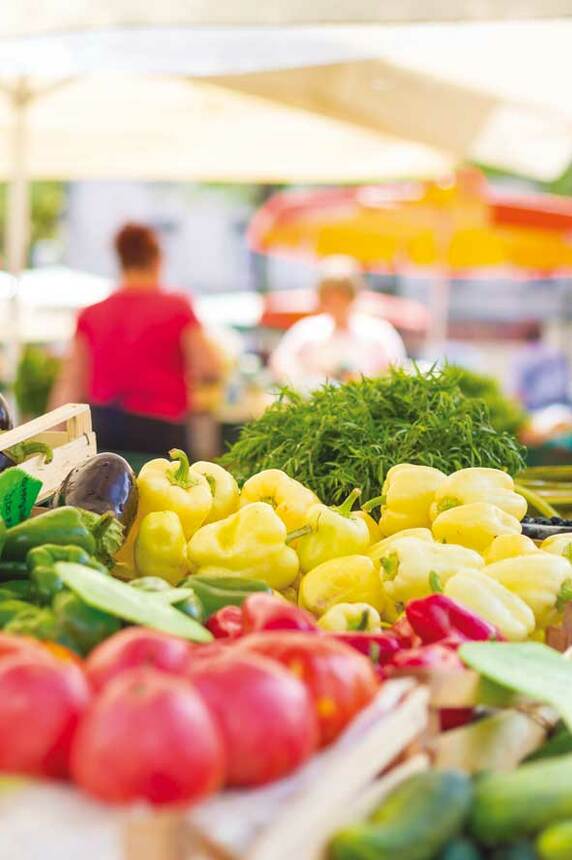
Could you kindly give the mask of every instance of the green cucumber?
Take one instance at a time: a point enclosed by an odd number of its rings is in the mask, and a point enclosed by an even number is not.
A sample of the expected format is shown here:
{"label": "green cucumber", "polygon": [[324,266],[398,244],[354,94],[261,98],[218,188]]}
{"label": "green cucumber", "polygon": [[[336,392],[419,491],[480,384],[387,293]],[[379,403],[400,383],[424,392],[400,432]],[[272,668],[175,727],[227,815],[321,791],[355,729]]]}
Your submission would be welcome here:
{"label": "green cucumber", "polygon": [[478,840],[487,845],[509,843],[528,836],[533,836],[555,821],[572,816],[572,753],[565,756],[528,763],[511,772],[486,773],[476,781],[474,801],[470,819],[470,831]]}
{"label": "green cucumber", "polygon": [[367,823],[350,827],[337,834],[332,843],[332,857],[336,860],[432,860],[450,840],[459,833],[469,812],[472,796],[471,780],[466,774],[455,771],[436,771],[432,770],[413,776],[396,788]]}
{"label": "green cucumber", "polygon": [[449,842],[438,856],[438,860],[482,860],[482,855],[476,844],[469,839],[465,838],[458,838]]}
{"label": "green cucumber", "polygon": [[572,857],[572,818],[552,825],[542,832],[538,838],[536,845],[537,850],[540,860],[570,860]]}

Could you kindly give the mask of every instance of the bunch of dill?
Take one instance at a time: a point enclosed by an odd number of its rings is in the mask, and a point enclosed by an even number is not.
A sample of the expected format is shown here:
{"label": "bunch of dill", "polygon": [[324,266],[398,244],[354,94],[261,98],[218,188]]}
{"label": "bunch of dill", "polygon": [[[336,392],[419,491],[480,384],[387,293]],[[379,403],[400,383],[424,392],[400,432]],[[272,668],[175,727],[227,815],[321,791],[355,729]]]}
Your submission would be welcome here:
{"label": "bunch of dill", "polygon": [[287,388],[282,389],[276,402],[259,418],[243,428],[239,439],[220,460],[241,483],[256,472],[270,468],[281,469],[313,490],[327,504],[338,504],[355,487],[362,488],[362,502],[378,495],[386,473],[391,466],[403,462],[433,466],[447,473],[469,466],[500,468],[514,475],[524,467],[523,450],[512,434],[496,432],[491,425],[484,402],[464,396],[459,386],[459,372],[451,367],[429,371],[393,369],[387,376],[335,385],[327,384],[307,397]]}

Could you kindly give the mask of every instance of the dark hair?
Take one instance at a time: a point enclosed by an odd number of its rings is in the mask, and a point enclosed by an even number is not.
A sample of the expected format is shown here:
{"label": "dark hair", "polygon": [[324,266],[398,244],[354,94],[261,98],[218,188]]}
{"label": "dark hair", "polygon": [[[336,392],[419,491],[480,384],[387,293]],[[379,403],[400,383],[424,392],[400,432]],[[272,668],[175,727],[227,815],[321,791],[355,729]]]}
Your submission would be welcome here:
{"label": "dark hair", "polygon": [[150,228],[141,224],[133,223],[127,223],[115,236],[114,244],[122,269],[143,269],[157,262],[160,255],[160,247],[156,233]]}

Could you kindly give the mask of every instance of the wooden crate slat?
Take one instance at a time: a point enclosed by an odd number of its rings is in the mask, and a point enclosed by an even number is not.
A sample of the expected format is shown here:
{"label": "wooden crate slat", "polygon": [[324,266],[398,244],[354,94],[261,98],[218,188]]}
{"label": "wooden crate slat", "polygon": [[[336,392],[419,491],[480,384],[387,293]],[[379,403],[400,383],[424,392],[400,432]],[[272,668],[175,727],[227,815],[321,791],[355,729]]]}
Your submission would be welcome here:
{"label": "wooden crate slat", "polygon": [[92,429],[90,407],[86,404],[67,404],[21,425],[13,429],[0,434],[0,452],[12,446],[34,438],[40,434],[55,429],[61,424],[65,425],[68,440],[75,439],[85,433],[90,433]]}
{"label": "wooden crate slat", "polygon": [[43,501],[53,495],[67,474],[76,466],[90,458],[97,452],[95,434],[89,433],[54,449],[52,463],[46,464],[42,456],[32,457],[19,467],[43,482],[38,501]]}

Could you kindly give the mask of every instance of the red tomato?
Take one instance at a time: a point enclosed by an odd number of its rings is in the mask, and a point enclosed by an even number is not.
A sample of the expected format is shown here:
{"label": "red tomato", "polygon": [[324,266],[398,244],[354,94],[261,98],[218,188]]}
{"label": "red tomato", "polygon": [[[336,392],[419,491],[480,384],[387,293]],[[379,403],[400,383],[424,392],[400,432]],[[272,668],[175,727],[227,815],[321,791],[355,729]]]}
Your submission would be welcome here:
{"label": "red tomato", "polygon": [[73,663],[53,660],[46,651],[47,659],[23,652],[0,660],[0,771],[60,778],[66,776],[71,743],[79,721],[89,701],[89,688],[81,669]]}
{"label": "red tomato", "polygon": [[141,666],[151,666],[170,674],[182,674],[188,661],[192,646],[184,640],[158,631],[140,627],[131,627],[117,633],[97,646],[91,653],[85,662],[86,676],[97,691],[105,686],[112,679],[128,670]]}
{"label": "red tomato", "polygon": [[145,800],[157,805],[188,803],[201,800],[219,788],[225,778],[223,743],[213,720],[200,696],[186,680],[144,666],[124,673],[108,684],[90,706],[77,732],[71,753],[71,770],[73,778],[84,790],[106,802],[123,803]]}
{"label": "red tomato", "polygon": [[326,745],[334,740],[358,712],[372,700],[378,688],[378,681],[371,662],[348,645],[329,637],[319,637],[312,633],[294,632],[267,632],[249,636],[236,645],[236,649],[252,651],[276,659],[306,684],[313,698],[318,717],[320,732],[320,746]]}
{"label": "red tomato", "polygon": [[9,657],[19,654],[26,654],[40,658],[48,656],[44,644],[30,637],[0,633],[0,658]]}
{"label": "red tomato", "polygon": [[58,660],[74,663],[79,666],[83,666],[83,662],[80,656],[70,649],[56,641],[47,640],[40,643],[43,649],[47,650],[51,656]]}
{"label": "red tomato", "polygon": [[233,786],[248,786],[259,785],[285,776],[309,758],[316,749],[318,741],[318,728],[313,702],[306,687],[275,661],[253,654],[230,651],[223,656],[201,661],[190,667],[190,677],[217,722],[225,745],[227,762],[227,784]]}

